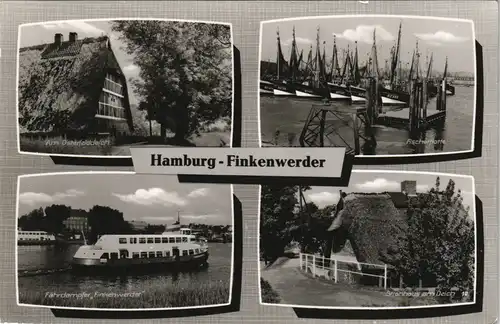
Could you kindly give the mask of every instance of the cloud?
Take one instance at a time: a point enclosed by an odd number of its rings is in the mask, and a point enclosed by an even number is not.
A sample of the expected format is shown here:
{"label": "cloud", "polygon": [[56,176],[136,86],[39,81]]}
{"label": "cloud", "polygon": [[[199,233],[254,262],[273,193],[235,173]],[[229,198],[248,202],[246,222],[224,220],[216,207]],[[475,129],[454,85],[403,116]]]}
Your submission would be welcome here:
{"label": "cloud", "polygon": [[151,221],[161,221],[168,222],[172,221],[177,218],[167,216],[145,216],[144,218],[143,216],[141,220],[146,221],[146,220]]}
{"label": "cloud", "polygon": [[63,192],[57,192],[52,195],[46,194],[47,193],[26,192],[19,195],[19,203],[29,205],[31,206],[39,204],[48,203],[54,203],[58,201],[70,198],[78,197],[84,195],[84,192],[76,189],[70,189]]}
{"label": "cloud", "polygon": [[321,208],[325,207],[325,206],[337,203],[339,199],[339,193],[334,193],[328,192],[324,191],[326,192],[313,193],[308,195],[309,199]]}
{"label": "cloud", "polygon": [[417,192],[428,192],[426,191],[430,190],[431,187],[428,185],[417,185]]}
{"label": "cloud", "polygon": [[432,45],[441,45],[441,43],[458,43],[463,42],[468,40],[470,38],[464,37],[456,36],[451,33],[443,31],[438,31],[434,33],[425,33],[421,34],[419,33],[415,33],[415,36],[420,39],[425,41]]}
{"label": "cloud", "polygon": [[189,193],[188,196],[190,198],[196,198],[200,197],[207,196],[209,192],[209,189],[207,188],[200,188],[195,190],[194,190]]}
{"label": "cloud", "polygon": [[152,188],[148,189],[139,189],[134,192],[136,193],[123,195],[121,194],[114,193],[112,194],[124,202],[147,206],[160,205],[168,207],[175,206],[183,206],[187,205],[187,201],[180,196],[177,192],[168,192],[160,188]]}
{"label": "cloud", "polygon": [[211,219],[212,218],[216,218],[220,216],[216,214],[202,214],[200,215],[181,215],[181,219],[201,220]]}
{"label": "cloud", "polygon": [[362,190],[365,192],[372,192],[395,191],[399,191],[400,189],[400,183],[393,181],[389,181],[386,179],[382,178],[378,178],[372,181],[367,181],[363,183],[357,184],[355,185],[357,189]]}
{"label": "cloud", "polygon": [[73,21],[69,20],[64,22],[50,23],[42,24],[42,27],[49,30],[54,30],[67,29],[72,31],[85,33],[88,36],[100,36],[106,32],[84,21]]}
{"label": "cloud", "polygon": [[379,41],[391,41],[395,40],[394,36],[380,25],[358,25],[354,31],[354,29],[348,29],[344,30],[341,34],[333,33],[336,37],[346,39],[353,42],[355,41],[362,42],[368,44],[373,44],[373,32],[375,28],[376,40]]}
{"label": "cloud", "polygon": [[[308,45],[313,43],[313,41],[309,39],[300,37],[296,37],[295,39],[297,44],[302,45]],[[283,45],[288,46],[292,44],[293,39],[291,37],[283,42]]]}

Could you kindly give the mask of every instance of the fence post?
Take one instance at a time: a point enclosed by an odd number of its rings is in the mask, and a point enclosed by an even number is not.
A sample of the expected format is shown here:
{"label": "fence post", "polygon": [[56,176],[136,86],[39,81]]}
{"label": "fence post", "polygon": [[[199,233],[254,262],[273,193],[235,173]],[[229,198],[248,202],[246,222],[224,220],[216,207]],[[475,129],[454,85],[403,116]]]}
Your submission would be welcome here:
{"label": "fence post", "polygon": [[387,289],[387,264],[385,264],[384,267],[384,289]]}
{"label": "fence post", "polygon": [[315,255],[311,256],[313,257],[313,263],[312,261],[313,266],[312,271],[313,277],[316,277],[316,260]]}
{"label": "fence post", "polygon": [[338,283],[338,276],[337,265],[337,261],[338,260],[334,259],[334,273],[335,283]]}

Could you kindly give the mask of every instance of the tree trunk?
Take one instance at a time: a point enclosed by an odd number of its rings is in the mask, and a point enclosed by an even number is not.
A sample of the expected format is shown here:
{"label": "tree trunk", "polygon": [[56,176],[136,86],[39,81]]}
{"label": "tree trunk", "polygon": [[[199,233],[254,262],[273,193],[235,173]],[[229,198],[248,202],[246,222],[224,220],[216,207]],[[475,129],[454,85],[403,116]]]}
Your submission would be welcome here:
{"label": "tree trunk", "polygon": [[164,124],[162,123],[160,128],[161,132],[160,137],[161,135],[161,140],[164,144],[166,141],[166,128]]}
{"label": "tree trunk", "polygon": [[176,116],[176,128],[175,139],[176,143],[183,142],[186,138],[188,134],[189,130],[189,118],[187,104],[184,104],[177,111]]}
{"label": "tree trunk", "polygon": [[153,136],[152,131],[152,121],[153,120],[149,119],[149,127],[150,137],[152,137]]}

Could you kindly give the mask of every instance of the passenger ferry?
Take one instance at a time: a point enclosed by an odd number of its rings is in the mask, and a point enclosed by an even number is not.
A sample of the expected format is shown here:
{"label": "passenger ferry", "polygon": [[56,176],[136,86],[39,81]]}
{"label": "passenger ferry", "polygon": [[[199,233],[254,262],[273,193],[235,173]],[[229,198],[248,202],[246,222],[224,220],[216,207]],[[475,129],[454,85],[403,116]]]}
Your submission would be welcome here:
{"label": "passenger ferry", "polygon": [[44,231],[26,231],[18,230],[18,245],[46,245],[55,244],[56,240],[55,236]]}
{"label": "passenger ferry", "polygon": [[72,269],[77,270],[101,270],[110,269],[115,270],[136,268],[167,271],[182,266],[199,267],[206,266],[209,254],[207,244],[205,241],[197,239],[195,235],[188,234],[187,229],[182,229],[177,232],[165,232],[161,234],[151,235],[146,234],[128,235],[102,235],[94,245],[84,245],[79,248],[73,257],[72,265]]}

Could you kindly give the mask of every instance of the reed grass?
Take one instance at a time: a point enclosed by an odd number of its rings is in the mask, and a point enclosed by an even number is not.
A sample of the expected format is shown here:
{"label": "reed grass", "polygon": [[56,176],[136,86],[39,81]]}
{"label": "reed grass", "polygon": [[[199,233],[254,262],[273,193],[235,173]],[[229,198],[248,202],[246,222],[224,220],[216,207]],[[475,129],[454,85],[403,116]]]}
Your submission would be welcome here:
{"label": "reed grass", "polygon": [[[86,292],[89,296],[79,298],[73,297],[63,297],[57,296],[51,297],[50,293],[39,291],[19,291],[19,302],[24,304],[37,305],[67,307],[92,308],[142,309],[151,308],[168,308],[200,306],[205,306],[229,303],[229,283],[225,281],[220,281],[215,283],[201,284],[192,282],[188,285],[170,284],[162,288],[157,288],[144,291],[139,291],[133,296],[126,297],[122,296],[107,296],[97,295],[93,292]],[[113,291],[104,291],[104,293],[113,293]]]}

